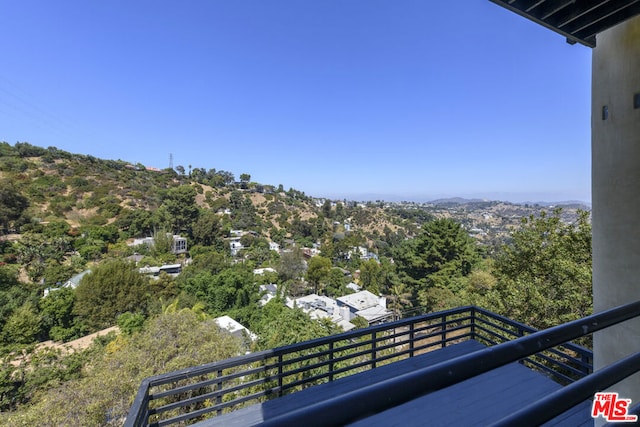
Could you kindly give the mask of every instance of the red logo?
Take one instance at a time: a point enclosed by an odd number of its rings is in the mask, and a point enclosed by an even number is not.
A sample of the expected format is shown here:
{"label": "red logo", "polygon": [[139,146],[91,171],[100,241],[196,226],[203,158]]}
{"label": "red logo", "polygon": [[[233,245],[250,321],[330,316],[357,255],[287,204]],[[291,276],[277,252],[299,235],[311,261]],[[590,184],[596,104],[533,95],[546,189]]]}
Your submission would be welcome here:
{"label": "red logo", "polygon": [[628,415],[628,410],[631,404],[631,399],[625,399],[619,398],[617,392],[601,392],[595,394],[593,402],[591,417],[596,418],[602,416],[609,422],[633,422],[637,421],[638,417],[637,415]]}

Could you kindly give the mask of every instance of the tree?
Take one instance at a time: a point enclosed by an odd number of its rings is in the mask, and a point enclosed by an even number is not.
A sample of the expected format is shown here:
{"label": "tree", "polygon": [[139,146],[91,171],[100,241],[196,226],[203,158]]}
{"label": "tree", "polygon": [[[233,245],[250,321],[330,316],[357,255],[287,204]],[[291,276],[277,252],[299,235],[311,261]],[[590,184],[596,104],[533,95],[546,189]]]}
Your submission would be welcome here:
{"label": "tree", "polygon": [[340,268],[332,268],[329,275],[325,289],[326,295],[332,297],[337,297],[345,295],[349,292],[346,286],[348,283],[348,279]]}
{"label": "tree", "polygon": [[205,211],[200,215],[195,223],[194,223],[192,231],[194,242],[196,244],[200,244],[204,246],[214,246],[219,249],[222,249],[223,245],[223,240],[222,240],[224,231],[222,227],[222,221],[220,216],[211,211]]}
{"label": "tree", "polygon": [[321,285],[325,283],[328,279],[330,274],[332,265],[331,260],[322,256],[314,256],[308,260],[308,267],[306,275],[307,280],[311,283],[314,288],[314,292],[317,293],[321,292]]}
{"label": "tree", "polygon": [[171,219],[171,226],[174,232],[178,233],[191,227],[193,223],[197,218],[199,214],[195,199],[197,192],[192,186],[187,185],[183,185],[178,187],[171,188],[162,196],[162,204],[166,209]]}
{"label": "tree", "polygon": [[236,265],[227,268],[216,274],[205,271],[201,271],[183,281],[183,290],[187,293],[194,296],[199,300],[205,303],[208,313],[218,316],[226,313],[230,310],[243,308],[258,300],[258,287],[254,283],[252,270],[243,265]]}
{"label": "tree", "polygon": [[513,233],[511,243],[503,246],[495,261],[495,273],[498,280],[494,288],[486,293],[488,307],[506,316],[540,329],[552,326],[589,315],[592,311],[591,229],[588,212],[580,212],[576,223],[566,223],[561,220],[561,209],[555,209],[550,216],[544,212],[538,217],[531,216],[523,219],[521,228]]}
{"label": "tree", "polygon": [[11,314],[6,323],[3,329],[4,341],[21,344],[29,344],[35,342],[42,330],[42,318],[35,308],[30,302],[26,302]]}
{"label": "tree", "polygon": [[128,311],[133,312],[146,312],[148,300],[146,279],[130,264],[120,260],[112,260],[101,264],[95,267],[92,272],[84,276],[80,284],[76,289],[76,303],[74,307],[74,312],[91,328],[96,330],[115,325],[117,316]]}
{"label": "tree", "polygon": [[328,200],[325,200],[322,206],[322,212],[324,217],[327,218],[331,218],[332,208],[330,200],[326,199]]}
{"label": "tree", "polygon": [[382,269],[379,263],[374,258],[360,263],[360,283],[363,288],[377,295],[381,294],[383,286],[383,282]]}
{"label": "tree", "polygon": [[240,175],[240,180],[241,182],[246,184],[247,183],[251,180],[251,175],[249,174],[244,173]]}
{"label": "tree", "polygon": [[392,310],[395,320],[402,318],[402,313],[403,309],[407,308],[412,306],[412,295],[404,283],[399,283],[394,285],[390,288],[390,292],[388,296],[387,296],[389,308]]}
{"label": "tree", "polygon": [[186,175],[185,174],[185,170],[184,166],[180,165],[177,165],[175,168],[178,173],[182,176]]}
{"label": "tree", "polygon": [[[433,287],[439,287],[454,292],[459,285],[459,279],[466,276],[471,272],[473,267],[480,259],[478,248],[475,242],[458,223],[450,219],[438,219],[425,224],[417,238],[404,242],[394,250],[394,258],[397,262],[401,280],[413,285],[414,294],[423,295],[431,295],[431,301],[434,293],[426,291]],[[421,301],[422,305],[427,305],[427,301]]]}
{"label": "tree", "polygon": [[264,350],[292,344],[317,338],[340,332],[339,327],[331,323],[323,323],[311,319],[308,315],[298,308],[291,309],[283,305],[281,301],[274,299],[265,305],[260,312],[259,316],[252,325],[252,329],[256,332],[259,337],[257,348]]}
{"label": "tree", "polygon": [[114,225],[126,233],[127,237],[133,237],[148,236],[153,232],[152,213],[144,209],[137,209],[133,210],[127,209],[123,209],[118,216]]}
{"label": "tree", "polygon": [[80,328],[75,321],[73,313],[73,307],[75,303],[75,294],[74,290],[67,288],[61,288],[51,292],[39,301],[39,306],[44,330],[47,332],[50,338],[56,341],[65,341],[77,336],[80,332]]}
{"label": "tree", "polygon": [[24,267],[30,279],[35,282],[43,276],[46,266],[46,262],[55,262],[60,263],[64,260],[65,253],[71,250],[70,238],[66,237],[57,237],[49,239],[45,239],[42,234],[29,233],[24,235],[15,245],[18,260]]}
{"label": "tree", "polygon": [[286,251],[281,254],[279,266],[277,270],[282,281],[285,282],[298,279],[302,277],[306,268],[302,253],[299,248],[295,247],[290,251]]}

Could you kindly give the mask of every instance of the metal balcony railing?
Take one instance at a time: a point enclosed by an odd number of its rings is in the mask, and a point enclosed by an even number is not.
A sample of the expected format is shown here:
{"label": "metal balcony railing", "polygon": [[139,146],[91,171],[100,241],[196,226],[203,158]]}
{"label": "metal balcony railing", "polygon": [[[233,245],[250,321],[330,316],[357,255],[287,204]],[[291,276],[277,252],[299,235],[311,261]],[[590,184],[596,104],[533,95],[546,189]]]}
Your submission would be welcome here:
{"label": "metal balcony railing", "polygon": [[[423,381],[420,371],[414,384],[429,383],[429,387],[444,387],[452,377],[458,381],[517,360],[565,385],[590,376],[592,369],[592,354],[590,350],[573,344],[569,341],[640,314],[640,303],[613,310],[543,331],[537,332],[532,328],[481,308],[469,306],[415,317],[225,360],[148,378],[143,381],[126,420],[125,426],[162,426],[194,422],[316,385],[408,358],[455,343],[472,339],[487,345],[487,349],[454,359],[445,363],[444,372],[464,372],[452,376],[448,374],[444,383],[438,371],[428,368],[429,381]],[[345,411],[329,411],[320,405],[305,416],[317,411],[327,413],[345,413]],[[406,390],[416,388],[399,385]],[[287,420],[295,425],[297,420]]]}

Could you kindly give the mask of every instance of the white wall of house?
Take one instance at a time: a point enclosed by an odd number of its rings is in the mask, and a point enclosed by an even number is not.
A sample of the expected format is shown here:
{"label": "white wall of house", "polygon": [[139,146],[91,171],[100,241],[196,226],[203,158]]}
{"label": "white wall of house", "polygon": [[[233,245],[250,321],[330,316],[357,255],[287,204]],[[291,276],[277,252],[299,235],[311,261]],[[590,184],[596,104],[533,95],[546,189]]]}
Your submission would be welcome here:
{"label": "white wall of house", "polygon": [[[634,108],[634,97],[640,97],[640,17],[636,17],[598,35],[592,58],[592,188],[593,220],[593,273],[594,313],[640,299],[640,228],[637,224],[640,213],[640,108]],[[629,354],[640,351],[640,319],[635,319],[594,334],[594,368],[599,369]],[[640,375],[636,374],[610,389],[636,403],[640,402]]]}

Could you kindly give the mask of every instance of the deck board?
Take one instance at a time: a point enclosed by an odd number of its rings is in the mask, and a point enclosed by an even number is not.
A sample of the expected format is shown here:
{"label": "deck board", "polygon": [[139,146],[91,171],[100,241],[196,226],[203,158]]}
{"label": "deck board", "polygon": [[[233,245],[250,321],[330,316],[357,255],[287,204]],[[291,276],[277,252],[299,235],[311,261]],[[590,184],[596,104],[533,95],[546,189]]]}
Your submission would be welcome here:
{"label": "deck board", "polygon": [[[486,425],[496,421],[518,409],[539,399],[562,387],[545,376],[518,363],[512,363],[418,398],[411,401],[352,423],[352,427],[389,426],[447,426]],[[264,421],[323,400],[405,373],[485,348],[481,343],[471,340],[434,351],[316,386],[197,423],[196,427],[211,427],[220,426],[239,427],[260,425]],[[545,425],[552,426],[577,426],[594,422],[590,417],[590,404],[585,401]]]}

